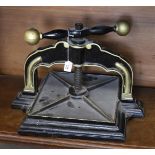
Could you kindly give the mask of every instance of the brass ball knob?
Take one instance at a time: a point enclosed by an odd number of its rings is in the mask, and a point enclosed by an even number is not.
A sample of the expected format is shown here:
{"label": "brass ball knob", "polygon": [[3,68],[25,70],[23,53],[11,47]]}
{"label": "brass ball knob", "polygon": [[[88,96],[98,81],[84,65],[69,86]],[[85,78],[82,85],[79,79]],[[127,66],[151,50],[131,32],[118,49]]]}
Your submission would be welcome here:
{"label": "brass ball knob", "polygon": [[36,29],[32,28],[30,29],[29,29],[25,32],[24,37],[24,39],[28,44],[33,45],[37,44],[40,40],[41,39],[42,39],[41,33]]}
{"label": "brass ball knob", "polygon": [[125,36],[126,35],[130,32],[130,28],[129,23],[128,23],[125,21],[120,21],[116,24],[115,29],[116,33],[121,36]]}

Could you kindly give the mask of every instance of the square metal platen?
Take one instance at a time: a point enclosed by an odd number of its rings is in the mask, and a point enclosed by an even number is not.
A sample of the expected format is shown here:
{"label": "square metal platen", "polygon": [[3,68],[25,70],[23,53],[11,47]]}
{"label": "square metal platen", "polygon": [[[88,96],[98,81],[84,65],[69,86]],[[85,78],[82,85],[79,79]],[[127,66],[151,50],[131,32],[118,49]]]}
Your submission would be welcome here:
{"label": "square metal platen", "polygon": [[23,135],[37,135],[50,136],[82,138],[86,139],[91,138],[96,139],[121,140],[125,140],[125,135],[126,119],[130,117],[139,117],[143,116],[142,108],[138,109],[141,106],[139,102],[135,101],[131,103],[124,103],[119,100],[120,89],[120,84],[119,77],[115,76],[92,74],[83,74],[82,78],[83,80],[83,87],[86,91],[82,94],[78,96],[71,94],[69,90],[74,86],[74,73],[59,72],[61,73],[50,73],[45,79],[40,86],[39,92],[34,100],[29,107],[26,118],[22,124],[20,128],[19,133]]}

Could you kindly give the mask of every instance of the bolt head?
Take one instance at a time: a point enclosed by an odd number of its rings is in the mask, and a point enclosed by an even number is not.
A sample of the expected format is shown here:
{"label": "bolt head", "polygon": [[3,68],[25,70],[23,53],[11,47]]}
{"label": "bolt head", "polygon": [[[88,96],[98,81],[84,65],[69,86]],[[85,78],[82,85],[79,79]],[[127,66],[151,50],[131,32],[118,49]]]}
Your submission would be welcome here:
{"label": "bolt head", "polygon": [[76,23],[75,25],[75,29],[78,30],[82,30],[83,28],[83,24],[81,23]]}
{"label": "bolt head", "polygon": [[91,49],[92,47],[92,45],[91,44],[87,44],[86,47],[87,49]]}

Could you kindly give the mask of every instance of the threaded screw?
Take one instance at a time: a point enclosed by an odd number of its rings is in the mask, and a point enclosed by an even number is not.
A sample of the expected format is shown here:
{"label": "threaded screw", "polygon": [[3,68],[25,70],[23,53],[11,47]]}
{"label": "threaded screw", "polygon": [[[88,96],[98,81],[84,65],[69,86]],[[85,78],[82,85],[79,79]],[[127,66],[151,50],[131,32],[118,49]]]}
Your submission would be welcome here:
{"label": "threaded screw", "polygon": [[82,88],[82,67],[81,66],[79,67],[76,66],[75,68],[74,79],[74,86],[75,92],[79,92]]}

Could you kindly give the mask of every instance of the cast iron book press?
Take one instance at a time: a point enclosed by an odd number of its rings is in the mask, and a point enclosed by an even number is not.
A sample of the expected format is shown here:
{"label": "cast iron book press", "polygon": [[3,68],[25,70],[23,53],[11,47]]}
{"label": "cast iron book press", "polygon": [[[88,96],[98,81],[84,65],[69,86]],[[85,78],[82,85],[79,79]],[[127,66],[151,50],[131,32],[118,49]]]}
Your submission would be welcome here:
{"label": "cast iron book press", "polygon": [[[133,72],[129,63],[121,57],[101,48],[99,45],[85,38],[90,35],[104,35],[110,32],[115,32],[119,35],[123,36],[127,35],[130,29],[128,23],[124,22],[118,22],[114,27],[106,26],[97,26],[90,28],[83,27],[83,24],[79,23],[75,24],[75,27],[67,30],[62,29],[58,29],[45,33],[39,33],[39,31],[35,29],[29,29],[25,34],[25,38],[26,42],[32,45],[37,44],[42,39],[51,39],[60,40],[53,46],[39,48],[28,56],[25,63],[25,72],[24,74],[25,86],[22,92],[20,92],[12,104],[13,108],[18,108],[26,111],[27,115],[20,127],[19,134],[24,135],[33,135],[52,136],[73,138],[90,139],[125,140],[126,123],[129,118],[139,117],[143,117],[143,109],[141,103],[133,98],[132,94],[133,78]],[[38,87],[38,80],[37,69],[41,66],[50,67],[54,64],[64,64],[64,72],[54,72],[48,74]],[[101,68],[110,74],[102,75],[104,74],[87,74],[82,72],[83,66],[93,66]]]}

